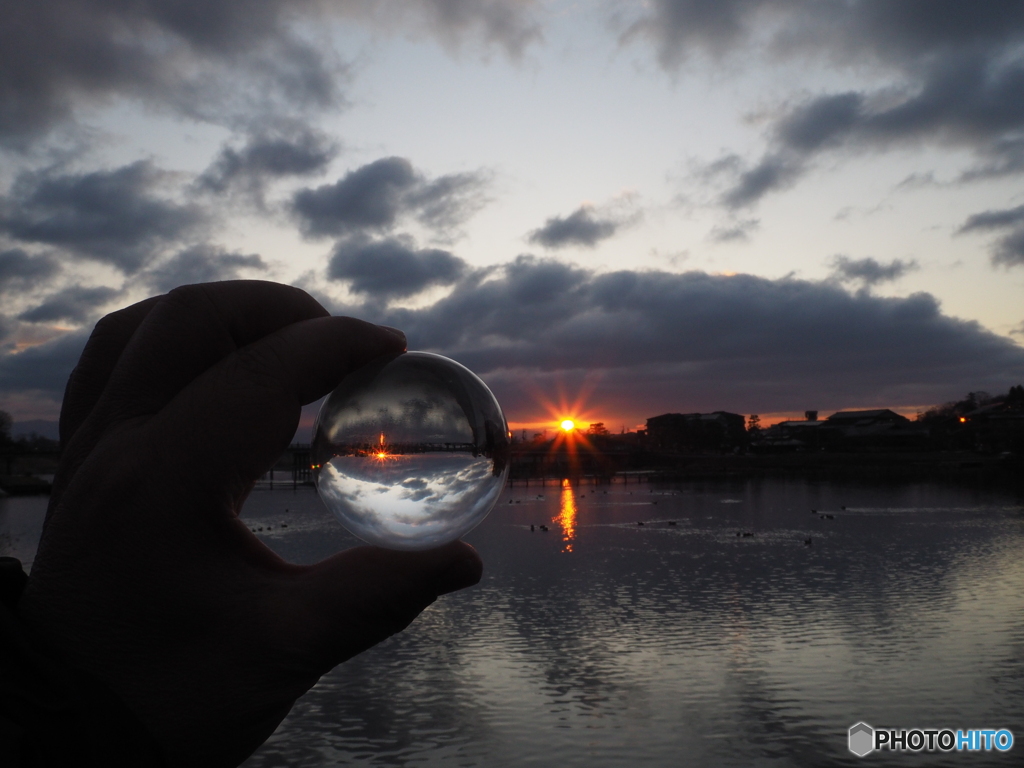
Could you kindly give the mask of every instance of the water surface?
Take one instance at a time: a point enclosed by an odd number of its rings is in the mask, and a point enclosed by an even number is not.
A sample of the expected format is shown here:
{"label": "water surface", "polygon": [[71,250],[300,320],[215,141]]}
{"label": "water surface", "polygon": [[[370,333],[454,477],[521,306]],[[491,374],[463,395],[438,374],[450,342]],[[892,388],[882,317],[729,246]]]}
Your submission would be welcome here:
{"label": "water surface", "polygon": [[[846,749],[846,729],[860,719],[878,727],[1011,728],[1019,741],[1010,753],[870,755],[872,765],[1012,765],[1020,757],[1024,736],[1024,509],[1014,497],[926,485],[866,487],[775,481],[728,484],[520,488],[507,489],[492,516],[467,537],[485,558],[485,578],[477,588],[443,598],[405,632],[326,675],[246,766],[394,765],[513,766],[810,766],[860,764]],[[314,495],[254,494],[245,515],[273,524],[287,506],[299,525],[265,534],[268,543],[290,559],[313,562],[349,542],[320,511]]]}
{"label": "water surface", "polygon": [[[668,485],[520,488],[505,491],[495,511],[467,537],[485,559],[485,576],[479,587],[441,598],[406,631],[334,670],[300,701],[270,740],[245,765],[249,768],[293,766],[627,766],[1019,765],[1024,743],[1024,505],[1014,496],[921,484],[878,487],[779,481]],[[311,491],[254,491],[243,514],[269,545],[291,560],[310,563],[357,542],[340,528]],[[874,754],[861,761],[846,750],[846,729],[860,719],[878,727],[1010,728],[1018,740],[1010,753]],[[0,499],[0,551],[30,560],[46,500]]]}

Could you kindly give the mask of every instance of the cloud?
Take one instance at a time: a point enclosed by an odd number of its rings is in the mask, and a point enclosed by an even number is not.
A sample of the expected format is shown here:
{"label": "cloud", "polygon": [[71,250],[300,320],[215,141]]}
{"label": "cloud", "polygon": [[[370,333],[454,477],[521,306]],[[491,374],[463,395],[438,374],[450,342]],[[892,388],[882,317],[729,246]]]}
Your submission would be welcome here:
{"label": "cloud", "polygon": [[957,233],[965,233],[973,231],[999,229],[1024,224],[1024,205],[1015,208],[1002,210],[991,210],[970,216],[960,228]]}
{"label": "cloud", "polygon": [[[90,324],[79,330],[61,333],[45,332],[45,326],[19,325],[0,315],[0,337],[6,343],[0,347],[0,395],[15,396],[26,402],[34,402],[34,410],[56,416],[67,379],[79,357],[91,330],[91,321],[103,310],[114,311],[125,292],[107,287],[88,288],[73,286],[50,295],[39,305],[23,313],[19,319],[28,323],[44,323],[61,320]],[[259,256],[226,252],[221,248],[206,245],[190,248],[178,253],[159,267],[139,276],[140,280],[162,290],[168,290],[178,284],[199,280],[230,279],[240,271],[266,268]],[[12,340],[29,343],[11,344]]]}
{"label": "cloud", "polygon": [[393,0],[389,2],[372,2],[378,23],[393,26],[398,25],[415,30],[427,29],[449,47],[458,48],[464,40],[475,38],[487,45],[498,45],[513,59],[519,59],[529,45],[542,39],[540,24],[530,16],[530,10],[538,4],[532,0],[427,0],[421,3],[409,3],[404,0]]}
{"label": "cloud", "polygon": [[488,182],[488,175],[484,172],[448,174],[415,186],[405,195],[404,204],[408,210],[415,212],[415,216],[422,224],[440,234],[449,233],[459,226],[475,213],[487,202],[483,192]]}
{"label": "cloud", "polygon": [[304,233],[309,237],[339,235],[362,229],[386,230],[393,226],[401,210],[403,193],[416,184],[417,178],[411,163],[403,158],[391,157],[375,161],[350,172],[336,183],[298,191],[293,198],[292,209],[299,218]]}
{"label": "cloud", "polygon": [[870,68],[890,81],[879,87],[815,95],[783,107],[767,127],[768,146],[761,159],[739,175],[723,196],[723,204],[735,208],[754,204],[766,194],[788,188],[813,167],[813,159],[825,151],[882,151],[901,146],[925,144],[954,145],[973,152],[978,161],[962,173],[960,181],[1024,172],[1024,56],[1024,7],[1017,3],[986,3],[975,7],[955,2],[887,2],[883,0],[808,3],[797,0],[654,0],[628,26],[625,38],[652,42],[662,66],[673,70],[686,65],[694,52],[721,57],[803,60],[841,70]]}
{"label": "cloud", "polygon": [[723,204],[729,208],[736,209],[754,204],[770,191],[778,191],[792,186],[804,170],[804,163],[797,157],[785,153],[766,156],[754,167],[742,172],[735,183],[722,197]]}
{"label": "cloud", "polygon": [[543,226],[531,232],[528,238],[529,242],[553,249],[572,246],[593,248],[601,241],[612,237],[623,223],[613,216],[598,213],[593,206],[584,204],[566,217],[555,216],[547,219]]}
{"label": "cloud", "polygon": [[425,31],[452,47],[469,38],[481,39],[486,46],[499,45],[515,58],[540,32],[529,16],[530,3],[519,0],[429,0],[424,3],[297,0],[161,0],[131,3],[114,0],[0,0],[0,141],[0,145],[27,146],[58,124],[72,119],[80,106],[122,97],[185,116],[227,124],[254,124],[271,115],[341,107],[345,67],[329,44],[331,18],[359,20],[378,29]]}
{"label": "cloud", "polygon": [[898,190],[908,190],[941,186],[934,172],[929,171],[927,172],[915,172],[908,175],[894,187]]}
{"label": "cloud", "polygon": [[[894,98],[890,92],[830,94],[811,98],[791,109],[772,125],[768,151],[755,168],[742,175],[737,183],[724,196],[725,203],[733,207],[755,203],[767,193],[790,187],[810,166],[810,160],[819,153],[835,148],[884,150],[903,145],[925,143],[952,144],[971,148],[979,158],[987,158],[987,175],[1005,174],[1021,166],[1020,147],[1010,139],[1024,127],[1024,62],[998,63],[981,54],[964,55],[950,60],[942,59],[910,84],[907,95]],[[985,175],[980,166],[964,173],[964,180]]]}
{"label": "cloud", "polygon": [[710,239],[715,242],[721,243],[743,241],[747,241],[752,233],[759,227],[760,223],[759,219],[746,219],[714,227],[709,235]]}
{"label": "cloud", "polygon": [[254,4],[240,0],[153,0],[143,3],[124,3],[111,0],[73,0],[24,3],[13,0],[2,0],[0,14],[6,22],[0,27],[0,141],[11,143],[30,141],[73,115],[80,102],[123,96],[194,117],[226,119],[257,104],[277,100],[300,106],[336,104],[339,100],[333,61],[291,31],[290,22],[296,13],[315,11],[317,3],[271,0]]}
{"label": "cloud", "polygon": [[413,295],[429,287],[453,284],[467,272],[466,262],[446,251],[437,249],[416,249],[409,238],[391,238],[375,241],[360,235],[338,243],[328,265],[328,278],[348,281],[351,291],[377,299],[387,299]]}
{"label": "cloud", "polygon": [[99,309],[109,304],[124,292],[108,287],[91,287],[73,286],[64,289],[46,298],[43,303],[20,314],[18,319],[34,323],[44,322],[67,321],[74,323],[82,323],[95,317]]}
{"label": "cloud", "polygon": [[23,250],[15,248],[0,252],[0,293],[12,291],[23,291],[30,290],[43,283],[60,271],[60,267],[56,259],[49,254],[37,255],[30,255]]}
{"label": "cloud", "polygon": [[182,250],[166,261],[147,272],[143,277],[147,284],[160,293],[167,292],[181,285],[235,279],[239,277],[241,272],[249,270],[266,271],[268,267],[259,255],[228,252],[222,247],[204,244]]}
{"label": "cloud", "polygon": [[899,142],[925,139],[940,140],[994,151],[999,145],[995,143],[1024,126],[1024,107],[1016,103],[1024,93],[1024,64],[1018,60],[1000,64],[981,54],[972,53],[939,61],[922,74],[914,89],[905,97],[893,100],[885,94],[850,93],[817,97],[798,107],[778,124],[778,140],[782,145],[798,151],[814,151],[852,139],[870,144],[889,145]]}
{"label": "cloud", "polygon": [[978,148],[979,162],[964,171],[958,179],[961,183],[966,183],[1018,174],[1024,172],[1024,139],[1016,137],[1005,137],[993,141],[991,146]]}
{"label": "cloud", "polygon": [[238,189],[261,200],[264,188],[268,182],[283,178],[317,174],[324,171],[337,154],[339,145],[325,134],[302,125],[291,125],[285,131],[258,133],[249,136],[245,144],[238,148],[225,145],[216,158],[196,182],[200,189],[219,194]]}
{"label": "cloud", "polygon": [[790,149],[803,152],[815,151],[833,144],[856,125],[861,116],[864,98],[861,94],[851,92],[819,97],[800,105],[782,118],[775,127],[780,144]]}
{"label": "cloud", "polygon": [[997,230],[1010,230],[993,243],[991,260],[993,264],[1007,267],[1024,265],[1024,205],[1009,209],[986,211],[970,216],[958,230],[957,234]]}
{"label": "cloud", "polygon": [[863,292],[851,293],[830,282],[685,273],[623,271],[600,273],[551,260],[521,257],[484,278],[463,280],[449,296],[426,308],[385,310],[374,319],[406,330],[412,348],[435,349],[456,358],[487,378],[514,413],[538,411],[530,391],[551,391],[557,382],[580,385],[588,374],[602,381],[593,397],[605,408],[643,416],[671,410],[727,408],[740,412],[800,410],[814,402],[820,408],[938,403],[961,391],[982,387],[995,392],[1024,376],[1024,349],[976,324],[945,315],[932,295],[920,293],[904,298],[882,298]]}
{"label": "cloud", "polygon": [[745,2],[705,0],[657,0],[643,5],[648,12],[632,21],[623,32],[623,40],[646,38],[655,45],[660,63],[666,68],[673,69],[679,66],[694,52],[720,55],[747,39],[756,17],[782,3],[751,0]]}
{"label": "cloud", "polygon": [[916,261],[907,261],[896,259],[885,265],[872,258],[853,259],[844,255],[837,255],[832,260],[833,276],[841,282],[859,282],[866,287],[874,286],[883,283],[897,280],[908,272],[918,269]]}
{"label": "cloud", "polygon": [[[352,307],[368,318],[406,330],[411,348],[430,349],[450,355],[483,376],[513,418],[540,412],[538,401],[559,389],[573,393],[587,381],[594,389],[589,405],[599,411],[643,418],[667,411],[727,409],[742,413],[881,406],[914,406],[945,401],[968,390],[1001,391],[1024,378],[1024,348],[973,323],[946,315],[933,296],[922,292],[903,298],[879,297],[864,291],[848,292],[833,281],[803,280],[635,270],[601,273],[551,259],[521,257],[492,271],[466,273],[443,299],[421,309],[389,308],[375,301]],[[0,353],[0,392],[36,391],[57,400],[85,339],[82,331],[16,353]],[[367,287],[383,279],[383,293],[389,296],[388,272],[369,273]]]}
{"label": "cloud", "polygon": [[56,405],[60,404],[67,379],[79,358],[91,328],[62,335],[55,339],[17,352],[6,350],[0,351],[0,394],[24,396],[34,394],[40,399]]}
{"label": "cloud", "polygon": [[154,194],[166,175],[147,162],[141,161],[109,171],[96,171],[80,174],[62,174],[51,171],[21,174],[6,197],[0,199],[0,231],[17,241],[60,247],[78,256],[109,264],[130,275],[151,260],[159,249],[196,233],[206,222],[207,216],[195,205],[175,203]]}
{"label": "cloud", "polygon": [[303,234],[309,237],[341,236],[361,231],[386,232],[392,229],[402,217],[411,216],[430,228],[441,231],[455,227],[478,209],[480,203],[478,194],[485,181],[481,174],[453,174],[430,180],[416,171],[406,158],[390,157],[377,160],[350,172],[335,183],[296,191],[291,203],[292,212],[298,218]]}
{"label": "cloud", "polygon": [[992,256],[993,264],[1007,267],[1024,265],[1024,227],[1020,227],[1000,239],[995,246]]}
{"label": "cloud", "polygon": [[645,40],[654,46],[661,65],[672,70],[686,64],[694,53],[722,56],[733,54],[747,55],[753,50],[780,57],[810,55],[827,57],[830,62],[845,63],[866,61],[906,67],[928,61],[935,56],[970,50],[1005,49],[1020,41],[1024,22],[1024,9],[1014,2],[994,2],[972,7],[953,0],[892,3],[885,0],[862,0],[814,2],[803,0],[654,0],[637,6],[641,12],[631,18],[625,17],[624,40]]}

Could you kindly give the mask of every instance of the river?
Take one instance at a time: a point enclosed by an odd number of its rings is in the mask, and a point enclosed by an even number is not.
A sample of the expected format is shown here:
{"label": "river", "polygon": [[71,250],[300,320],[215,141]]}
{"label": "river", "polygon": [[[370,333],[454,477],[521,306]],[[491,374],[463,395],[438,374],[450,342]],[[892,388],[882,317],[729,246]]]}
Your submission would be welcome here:
{"label": "river", "polygon": [[[372,766],[664,766],[1019,765],[1024,740],[1024,502],[1006,493],[921,484],[876,486],[777,480],[650,485],[516,487],[505,491],[495,511],[467,537],[486,562],[484,580],[474,589],[443,597],[404,632],[331,672],[299,702],[271,739],[245,763],[247,768],[349,764]],[[254,491],[242,513],[268,545],[292,561],[311,562],[356,542],[327,515],[313,491]],[[1008,752],[875,753],[862,761],[847,750],[847,728],[859,721],[886,728],[1010,729],[1018,741]],[[34,524],[45,499],[0,499],[0,551],[31,561]]]}

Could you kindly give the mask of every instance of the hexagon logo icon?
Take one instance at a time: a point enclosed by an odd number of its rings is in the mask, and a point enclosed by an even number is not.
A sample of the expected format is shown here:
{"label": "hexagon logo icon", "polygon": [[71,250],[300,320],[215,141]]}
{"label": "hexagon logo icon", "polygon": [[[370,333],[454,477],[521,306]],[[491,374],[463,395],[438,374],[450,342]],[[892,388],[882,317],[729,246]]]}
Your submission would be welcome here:
{"label": "hexagon logo icon", "polygon": [[861,721],[849,728],[849,737],[848,746],[850,751],[859,757],[863,757],[873,751],[873,743],[874,729]]}

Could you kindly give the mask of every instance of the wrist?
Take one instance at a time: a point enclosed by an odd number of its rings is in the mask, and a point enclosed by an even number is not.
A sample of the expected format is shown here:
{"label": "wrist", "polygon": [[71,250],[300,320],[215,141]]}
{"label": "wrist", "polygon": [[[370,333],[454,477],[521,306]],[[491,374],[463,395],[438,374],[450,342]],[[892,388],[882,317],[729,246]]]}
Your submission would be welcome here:
{"label": "wrist", "polygon": [[26,627],[17,614],[17,604],[28,580],[19,562],[12,558],[0,558],[0,741],[0,753],[12,754],[17,764],[36,766],[90,766],[147,768],[166,765],[159,746],[127,706],[101,682],[63,662]]}

